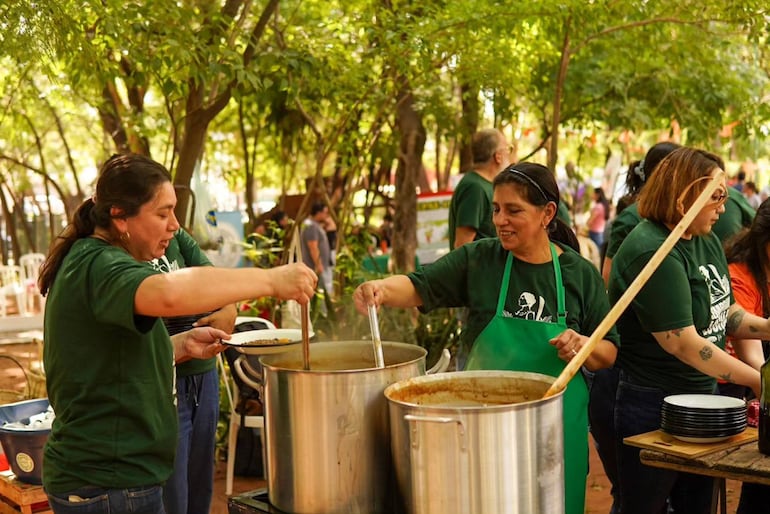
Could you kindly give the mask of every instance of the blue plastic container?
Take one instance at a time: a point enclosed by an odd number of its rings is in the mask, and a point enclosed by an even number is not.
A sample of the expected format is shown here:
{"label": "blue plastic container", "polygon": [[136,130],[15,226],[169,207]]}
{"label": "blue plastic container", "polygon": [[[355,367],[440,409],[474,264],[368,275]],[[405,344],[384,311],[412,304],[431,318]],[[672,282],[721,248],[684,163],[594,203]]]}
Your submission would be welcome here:
{"label": "blue plastic container", "polygon": [[25,422],[29,417],[47,411],[49,404],[48,399],[34,399],[0,406],[0,443],[13,472],[21,482],[40,485],[42,482],[43,449],[51,429],[40,430],[17,428],[7,428],[2,425],[6,423]]}

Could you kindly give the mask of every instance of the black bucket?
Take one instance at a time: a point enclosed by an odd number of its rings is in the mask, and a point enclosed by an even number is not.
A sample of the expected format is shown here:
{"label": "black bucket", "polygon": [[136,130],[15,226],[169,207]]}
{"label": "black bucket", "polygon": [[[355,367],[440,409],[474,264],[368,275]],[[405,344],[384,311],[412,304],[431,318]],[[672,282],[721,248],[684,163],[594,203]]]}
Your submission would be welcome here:
{"label": "black bucket", "polygon": [[21,482],[40,485],[42,481],[43,449],[51,429],[20,428],[3,426],[7,423],[24,423],[31,416],[45,412],[49,406],[49,399],[33,399],[0,406],[0,442],[12,471]]}

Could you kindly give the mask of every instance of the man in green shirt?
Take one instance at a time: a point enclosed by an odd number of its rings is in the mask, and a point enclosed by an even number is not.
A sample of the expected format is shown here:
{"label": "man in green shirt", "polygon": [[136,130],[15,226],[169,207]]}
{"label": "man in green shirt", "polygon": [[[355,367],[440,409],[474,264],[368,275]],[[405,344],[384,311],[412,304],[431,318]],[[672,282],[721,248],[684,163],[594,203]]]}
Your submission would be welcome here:
{"label": "man in green shirt", "polygon": [[484,129],[473,135],[472,148],[474,167],[464,175],[453,192],[449,212],[449,230],[450,250],[469,242],[488,237],[496,237],[495,227],[492,221],[492,181],[497,174],[511,164],[511,146],[507,141],[503,133],[496,129]]}
{"label": "man in green shirt", "polygon": [[[193,359],[175,366],[178,422],[179,426],[174,471],[163,487],[164,506],[167,514],[209,514],[213,492],[216,432],[219,415],[219,377],[216,367],[216,358],[204,359]],[[169,242],[164,255],[149,262],[154,271],[166,273],[193,266],[212,266],[211,262],[190,234],[180,227]],[[184,316],[164,317],[163,321],[169,334],[174,335],[197,326],[211,326],[232,334],[237,314],[236,304],[229,304],[216,311]]]}

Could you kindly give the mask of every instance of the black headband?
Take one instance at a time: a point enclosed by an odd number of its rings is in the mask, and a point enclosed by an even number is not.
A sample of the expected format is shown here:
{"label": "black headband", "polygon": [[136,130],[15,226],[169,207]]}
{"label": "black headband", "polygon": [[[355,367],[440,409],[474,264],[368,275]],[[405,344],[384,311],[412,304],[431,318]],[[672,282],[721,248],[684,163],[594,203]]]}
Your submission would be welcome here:
{"label": "black headband", "polygon": [[549,198],[548,196],[539,184],[533,179],[522,171],[518,170],[511,166],[504,171],[506,171],[522,177],[526,180],[538,190],[546,201],[547,202],[551,202],[555,200]]}

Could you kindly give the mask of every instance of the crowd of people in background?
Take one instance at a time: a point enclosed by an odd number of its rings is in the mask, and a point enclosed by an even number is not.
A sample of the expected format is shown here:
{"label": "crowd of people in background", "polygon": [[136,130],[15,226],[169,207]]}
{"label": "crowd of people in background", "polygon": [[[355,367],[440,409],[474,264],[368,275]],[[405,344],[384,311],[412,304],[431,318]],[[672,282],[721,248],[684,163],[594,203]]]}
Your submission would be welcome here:
{"label": "crowd of people in background", "polygon": [[[770,338],[768,272],[768,187],[761,188],[742,171],[723,182],[615,325],[621,342],[612,364],[583,370],[591,391],[588,406],[591,433],[612,488],[612,513],[710,512],[713,478],[646,467],[640,462],[638,449],[623,444],[623,438],[659,428],[662,398],[676,393],[718,393],[750,400],[759,394],[759,368],[768,356],[768,344],[761,341]],[[630,164],[626,176],[626,190],[614,206],[602,187],[584,188],[592,194],[587,211],[572,210],[577,222],[570,225],[579,238],[581,254],[601,269],[610,305],[617,301],[680,219],[710,177],[727,169],[720,157],[702,150],[664,141],[651,147],[644,158]],[[421,305],[422,310],[440,302],[447,306],[481,305],[484,299],[474,297],[469,283],[455,292],[441,285],[428,271],[429,288],[420,272],[362,286],[357,302],[395,306]],[[493,179],[488,179],[474,167],[459,184],[474,183],[480,191],[503,180],[503,176],[520,174],[533,189],[525,202],[499,204],[496,195],[492,202],[497,239],[505,240],[524,231],[522,223],[529,203],[543,206],[544,184],[521,172],[529,163],[520,163],[504,169]],[[450,212],[450,254],[430,267],[449,268],[463,276],[463,259],[480,250],[485,236],[478,234],[485,220],[463,223],[477,232],[463,241],[456,208]],[[770,488],[748,483],[743,486],[738,513],[760,512],[770,501]],[[545,298],[549,287],[542,283],[520,298],[540,298],[538,312],[550,313]],[[498,346],[480,368],[499,369],[510,349]],[[478,132],[476,142],[487,136],[493,152],[501,151],[507,144],[492,130]],[[469,203],[477,213],[484,211],[484,194]],[[453,204],[460,204],[467,195],[467,186],[453,196]],[[478,369],[472,356],[470,368],[464,359],[458,359],[458,369]],[[533,310],[524,308],[504,314],[516,318]],[[465,350],[472,353],[481,343],[473,340]],[[517,268],[528,270],[513,253]],[[550,201],[563,208],[565,201],[559,198]],[[504,211],[509,220],[497,223]],[[507,274],[499,287],[507,289]],[[593,257],[598,250],[602,254],[599,262]],[[486,256],[487,265],[497,257]],[[470,333],[475,326],[466,320]],[[522,364],[509,363],[511,370]],[[562,261],[555,254],[550,261]],[[566,485],[577,478],[573,473]]]}

